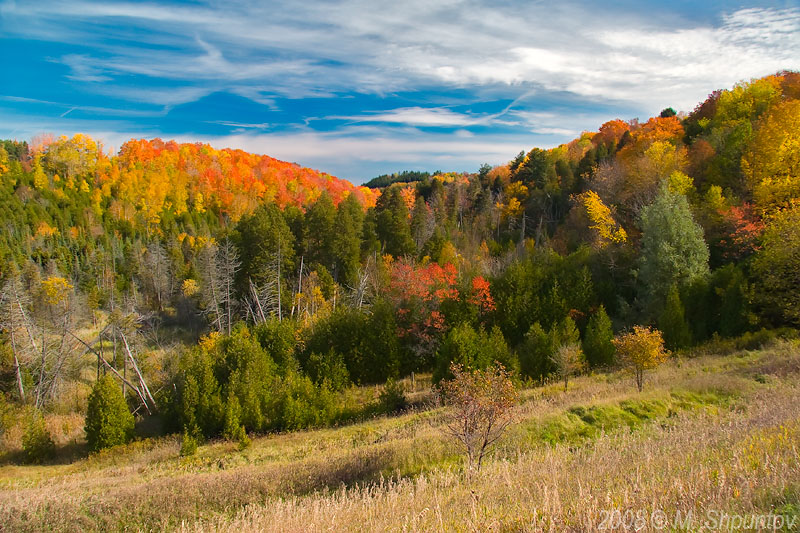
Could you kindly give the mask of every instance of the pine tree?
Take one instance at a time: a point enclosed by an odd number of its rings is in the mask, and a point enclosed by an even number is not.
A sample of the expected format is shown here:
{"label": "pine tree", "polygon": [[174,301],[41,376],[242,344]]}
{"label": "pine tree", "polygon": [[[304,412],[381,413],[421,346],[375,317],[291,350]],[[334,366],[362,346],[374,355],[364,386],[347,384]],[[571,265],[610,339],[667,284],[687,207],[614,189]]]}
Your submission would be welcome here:
{"label": "pine tree", "polygon": [[689,346],[691,343],[691,333],[686,319],[683,305],[681,301],[677,286],[674,285],[668,294],[665,307],[658,321],[659,327],[663,333],[665,344],[668,350],[675,350]]}
{"label": "pine tree", "polygon": [[606,312],[605,307],[601,305],[589,320],[586,330],[583,345],[583,349],[589,364],[593,367],[612,365],[615,351],[612,341],[613,337],[612,323]]}
{"label": "pine tree", "polygon": [[120,388],[110,375],[106,375],[97,381],[89,397],[85,428],[88,445],[91,451],[98,451],[105,448],[129,442],[133,438],[134,430],[134,418],[129,410]]}

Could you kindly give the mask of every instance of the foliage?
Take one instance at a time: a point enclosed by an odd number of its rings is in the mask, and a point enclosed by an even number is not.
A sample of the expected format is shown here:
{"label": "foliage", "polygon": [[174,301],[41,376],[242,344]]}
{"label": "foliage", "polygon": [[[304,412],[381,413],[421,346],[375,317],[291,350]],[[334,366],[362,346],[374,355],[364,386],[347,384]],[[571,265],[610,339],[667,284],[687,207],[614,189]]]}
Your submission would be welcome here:
{"label": "foliage", "polygon": [[606,312],[605,307],[601,305],[588,321],[582,345],[583,351],[590,366],[595,367],[607,366],[613,363],[615,349],[612,341],[614,337],[611,320]]}
{"label": "foliage", "polygon": [[196,454],[198,448],[198,444],[197,439],[192,433],[185,429],[181,438],[181,445],[179,453],[180,457],[187,457],[192,456]]}
{"label": "foliage", "polygon": [[469,467],[479,469],[486,454],[507,429],[513,420],[513,408],[517,401],[517,393],[507,373],[502,365],[478,369],[468,370],[457,364],[452,364],[448,370],[453,379],[442,382],[440,388],[443,402],[447,407],[444,431],[464,447]]}
{"label": "foliage", "polygon": [[763,250],[757,253],[753,267],[756,274],[756,282],[759,288],[758,294],[766,313],[773,321],[796,325],[800,324],[800,293],[797,289],[800,284],[800,206],[779,212],[768,224],[763,239]]}
{"label": "foliage", "polygon": [[434,383],[450,378],[450,369],[453,365],[457,365],[468,370],[486,369],[498,363],[512,371],[518,366],[514,354],[510,351],[500,330],[496,327],[488,332],[482,329],[476,330],[468,324],[463,323],[451,329],[437,352],[437,363],[433,376]]}
{"label": "foliage", "polygon": [[627,242],[627,234],[625,230],[614,221],[609,208],[605,205],[595,191],[587,191],[583,196],[583,204],[591,222],[590,228],[596,232],[598,241],[600,248],[611,244],[621,244]]}
{"label": "foliage", "polygon": [[659,318],[658,322],[659,328],[663,333],[666,348],[670,350],[677,350],[689,346],[691,342],[691,332],[685,317],[684,307],[681,301],[679,292],[677,286],[673,286],[668,294],[665,307]]}
{"label": "foliage", "polygon": [[708,266],[709,250],[703,238],[702,228],[694,221],[686,197],[671,191],[663,184],[653,204],[642,210],[640,221],[642,230],[641,251],[638,276],[639,290],[645,308],[651,313],[663,307],[671,287],[676,284],[682,287],[696,279],[708,275],[709,270]]}
{"label": "foliage", "polygon": [[381,391],[378,399],[381,411],[387,413],[395,413],[404,409],[409,405],[402,384],[390,378],[386,383]]}
{"label": "foliage", "polygon": [[90,450],[95,451],[129,442],[134,436],[134,417],[130,412],[121,391],[120,386],[110,375],[105,375],[96,382],[88,399],[88,404],[85,429],[87,442]]}
{"label": "foliage", "polygon": [[579,343],[568,343],[560,345],[554,353],[550,357],[557,375],[564,382],[564,391],[566,392],[568,388],[568,382],[570,377],[582,371],[586,365],[585,357]]}
{"label": "foliage", "polygon": [[621,361],[634,372],[639,393],[643,388],[643,376],[645,370],[655,368],[664,362],[669,357],[669,353],[664,347],[662,333],[649,327],[635,326],[631,332],[621,334],[613,340],[614,345]]}
{"label": "foliage", "polygon": [[55,444],[50,433],[45,425],[44,417],[40,411],[34,410],[29,417],[25,430],[22,437],[22,446],[26,462],[31,463],[40,463],[45,462],[53,458],[56,452]]}

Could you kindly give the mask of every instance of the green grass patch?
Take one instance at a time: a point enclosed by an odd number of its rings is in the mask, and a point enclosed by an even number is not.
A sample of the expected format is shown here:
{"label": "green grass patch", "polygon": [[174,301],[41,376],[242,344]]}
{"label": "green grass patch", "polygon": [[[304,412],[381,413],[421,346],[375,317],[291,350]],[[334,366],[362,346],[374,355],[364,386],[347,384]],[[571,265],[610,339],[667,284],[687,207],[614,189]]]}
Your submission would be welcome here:
{"label": "green grass patch", "polygon": [[547,417],[542,420],[527,422],[524,426],[532,443],[544,442],[552,445],[563,442],[574,443],[595,438],[604,432],[614,431],[623,428],[634,429],[648,422],[665,419],[682,411],[702,409],[715,410],[730,403],[732,399],[732,393],[712,391],[704,392],[677,390],[662,396],[658,395],[624,400],[617,403],[608,403],[585,406],[580,405],[571,407],[565,412]]}

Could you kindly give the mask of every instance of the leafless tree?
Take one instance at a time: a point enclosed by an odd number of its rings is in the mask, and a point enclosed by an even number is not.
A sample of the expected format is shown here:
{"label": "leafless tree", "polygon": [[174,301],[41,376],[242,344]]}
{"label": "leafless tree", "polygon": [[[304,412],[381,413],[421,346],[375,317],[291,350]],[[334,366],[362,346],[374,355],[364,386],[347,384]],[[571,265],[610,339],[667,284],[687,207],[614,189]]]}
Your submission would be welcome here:
{"label": "leafless tree", "polygon": [[33,333],[34,327],[30,317],[31,313],[30,309],[31,303],[30,297],[22,282],[21,278],[18,272],[14,270],[4,285],[0,294],[0,327],[8,333],[14,360],[14,368],[17,391],[21,401],[25,402],[25,392],[22,377],[22,365],[38,352],[37,344]]}
{"label": "leafless tree", "polygon": [[234,320],[236,301],[233,287],[234,279],[240,267],[240,262],[235,248],[229,239],[224,239],[221,244],[211,243],[203,248],[199,256],[199,266],[201,282],[202,297],[206,314],[219,332],[230,334]]}
{"label": "leafless tree", "polygon": [[163,311],[165,302],[167,301],[170,295],[170,280],[169,263],[167,255],[163,247],[158,243],[154,242],[147,246],[143,259],[143,270],[140,275],[141,280],[147,293],[153,297],[156,307],[159,311]]}

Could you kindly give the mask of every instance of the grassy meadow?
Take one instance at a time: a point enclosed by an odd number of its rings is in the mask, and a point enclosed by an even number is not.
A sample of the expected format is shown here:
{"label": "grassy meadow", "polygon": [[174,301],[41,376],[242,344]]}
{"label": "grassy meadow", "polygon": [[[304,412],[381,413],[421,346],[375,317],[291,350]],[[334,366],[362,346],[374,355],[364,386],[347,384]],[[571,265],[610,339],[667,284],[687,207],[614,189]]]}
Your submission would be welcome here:
{"label": "grassy meadow", "polygon": [[[782,340],[759,350],[685,354],[647,374],[644,393],[637,393],[632,376],[622,371],[578,377],[564,394],[561,383],[523,389],[517,419],[479,472],[466,471],[459,448],[441,434],[441,410],[426,408],[425,381],[419,380],[411,396],[417,408],[396,417],[382,417],[346,426],[256,437],[243,452],[230,442],[206,442],[193,457],[179,457],[180,439],[175,436],[146,439],[86,457],[76,442],[62,446],[55,463],[38,466],[22,466],[7,452],[0,467],[0,529],[11,531],[164,530],[203,531],[598,531],[614,509],[630,519],[627,530],[660,530],[652,516],[695,516],[698,521],[666,529],[715,529],[703,521],[709,511],[746,515],[780,514],[789,520],[800,515],[800,347]],[[76,432],[82,424],[66,416],[47,423],[64,425],[64,434]],[[608,529],[626,530],[625,522]]]}

